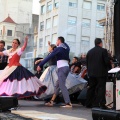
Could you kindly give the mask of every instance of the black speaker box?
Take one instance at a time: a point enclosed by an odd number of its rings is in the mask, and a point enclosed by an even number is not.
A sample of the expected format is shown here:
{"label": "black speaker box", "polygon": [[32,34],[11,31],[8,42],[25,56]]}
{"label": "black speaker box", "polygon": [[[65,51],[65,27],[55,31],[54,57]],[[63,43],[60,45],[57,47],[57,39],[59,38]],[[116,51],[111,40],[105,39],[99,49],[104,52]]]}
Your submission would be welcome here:
{"label": "black speaker box", "polygon": [[92,108],[92,116],[93,120],[120,120],[120,112],[115,110],[106,110],[98,108]]}
{"label": "black speaker box", "polygon": [[0,96],[0,112],[7,111],[12,108],[15,108],[15,110],[18,106],[18,101],[17,97],[9,96]]}

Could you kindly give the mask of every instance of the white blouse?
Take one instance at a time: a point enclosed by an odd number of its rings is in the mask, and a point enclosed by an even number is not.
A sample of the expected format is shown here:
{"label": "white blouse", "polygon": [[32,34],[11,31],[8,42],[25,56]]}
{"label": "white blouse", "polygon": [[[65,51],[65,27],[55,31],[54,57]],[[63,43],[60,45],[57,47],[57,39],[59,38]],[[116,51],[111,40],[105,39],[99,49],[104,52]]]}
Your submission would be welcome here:
{"label": "white blouse", "polygon": [[8,59],[8,63],[9,63],[9,59],[12,58],[13,55],[17,53],[20,57],[21,56],[23,52],[21,48],[16,49],[16,51],[12,52],[11,53],[12,48],[8,50],[5,50],[4,49],[3,54],[9,57]]}

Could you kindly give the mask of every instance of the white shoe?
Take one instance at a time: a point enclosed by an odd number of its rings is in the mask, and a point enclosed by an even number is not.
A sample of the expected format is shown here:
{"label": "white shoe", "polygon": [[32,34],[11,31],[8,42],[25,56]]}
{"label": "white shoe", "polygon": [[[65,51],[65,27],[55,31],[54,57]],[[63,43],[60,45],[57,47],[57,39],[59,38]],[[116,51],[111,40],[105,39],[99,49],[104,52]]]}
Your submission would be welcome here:
{"label": "white shoe", "polygon": [[50,102],[45,103],[45,107],[46,106],[52,107],[53,105],[53,101],[48,101]]}
{"label": "white shoe", "polygon": [[72,104],[70,103],[67,104],[63,106],[60,107],[67,108],[72,108]]}

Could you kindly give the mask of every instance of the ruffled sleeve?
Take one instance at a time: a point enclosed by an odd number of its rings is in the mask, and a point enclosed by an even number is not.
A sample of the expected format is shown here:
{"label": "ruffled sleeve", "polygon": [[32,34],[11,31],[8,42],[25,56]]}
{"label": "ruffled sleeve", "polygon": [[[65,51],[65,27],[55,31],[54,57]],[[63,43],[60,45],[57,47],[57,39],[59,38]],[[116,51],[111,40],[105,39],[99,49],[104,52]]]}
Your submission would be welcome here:
{"label": "ruffled sleeve", "polygon": [[17,53],[19,56],[22,55],[23,52],[21,48],[20,47],[17,51]]}
{"label": "ruffled sleeve", "polygon": [[4,50],[3,53],[4,55],[9,56],[9,50]]}

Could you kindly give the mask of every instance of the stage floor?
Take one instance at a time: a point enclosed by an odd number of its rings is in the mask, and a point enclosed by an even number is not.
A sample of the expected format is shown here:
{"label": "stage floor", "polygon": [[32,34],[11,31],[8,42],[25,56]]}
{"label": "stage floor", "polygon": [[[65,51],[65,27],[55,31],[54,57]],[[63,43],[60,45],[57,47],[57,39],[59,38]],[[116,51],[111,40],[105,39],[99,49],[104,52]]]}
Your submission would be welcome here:
{"label": "stage floor", "polygon": [[26,117],[39,120],[55,120],[53,119],[58,120],[58,119],[62,120],[66,120],[64,119],[69,120],[92,120],[92,114],[91,109],[86,108],[81,105],[75,104],[73,104],[73,108],[61,108],[59,104],[54,106],[55,107],[48,107],[44,106],[44,102],[42,101],[20,100],[19,101],[20,106],[18,110],[13,110],[12,113],[14,113],[24,117]]}

